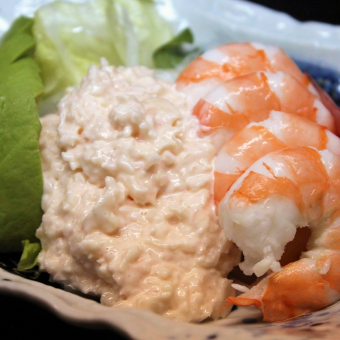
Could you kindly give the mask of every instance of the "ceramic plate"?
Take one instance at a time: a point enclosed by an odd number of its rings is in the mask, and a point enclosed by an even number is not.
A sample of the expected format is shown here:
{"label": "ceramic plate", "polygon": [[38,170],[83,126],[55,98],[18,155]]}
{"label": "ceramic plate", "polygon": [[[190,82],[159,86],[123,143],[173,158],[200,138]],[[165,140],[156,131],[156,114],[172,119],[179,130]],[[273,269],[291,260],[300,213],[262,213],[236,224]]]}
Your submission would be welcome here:
{"label": "ceramic plate", "polygon": [[[340,303],[316,313],[282,323],[264,323],[261,319],[261,313],[251,308],[235,309],[227,319],[199,324],[188,324],[176,322],[149,312],[131,309],[117,309],[104,306],[95,301],[63,290],[59,285],[49,283],[47,274],[41,275],[38,280],[34,280],[34,272],[23,275],[15,272],[18,256],[11,254],[0,254],[0,290],[20,295],[43,304],[63,319],[80,325],[91,324],[95,326],[105,325],[121,331],[136,340],[165,339],[169,340],[186,339],[242,339],[246,340],[257,339],[269,340],[306,339],[314,338],[333,339],[340,338]],[[303,71],[310,73],[340,106],[340,67],[337,62],[340,58],[340,27],[318,23],[300,23],[283,13],[276,12],[263,7],[239,0],[222,0],[218,1],[204,0],[183,1],[179,0],[165,0],[158,5],[160,12],[172,22],[177,31],[187,25],[194,31],[197,44],[204,49],[232,41],[256,41],[280,45],[296,60]],[[31,15],[38,6],[49,1],[45,0],[16,0],[0,5],[0,34],[6,30],[14,18],[21,14]]]}

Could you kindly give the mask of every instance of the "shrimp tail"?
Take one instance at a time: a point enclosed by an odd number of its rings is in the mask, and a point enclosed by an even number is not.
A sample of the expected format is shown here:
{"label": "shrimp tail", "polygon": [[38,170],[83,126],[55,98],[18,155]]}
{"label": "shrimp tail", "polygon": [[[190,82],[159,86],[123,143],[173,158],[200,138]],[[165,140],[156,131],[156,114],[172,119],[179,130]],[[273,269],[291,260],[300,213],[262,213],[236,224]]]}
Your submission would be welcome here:
{"label": "shrimp tail", "polygon": [[261,309],[261,307],[262,305],[260,300],[252,298],[245,298],[241,296],[237,296],[239,297],[229,297],[227,300],[227,305],[232,304],[245,307],[248,306],[254,306],[257,308]]}
{"label": "shrimp tail", "polygon": [[[309,147],[295,147],[273,152],[259,159],[235,182],[219,205],[219,219],[230,239],[238,245],[244,254],[244,261],[239,265],[246,275],[255,273],[258,277],[268,273],[268,269],[272,272],[249,290],[240,296],[227,298],[227,302],[243,306],[253,305],[262,311],[264,321],[276,322],[283,321],[311,313],[331,305],[340,299],[340,240],[338,236],[340,229],[340,157],[327,150],[319,150]],[[287,243],[295,238],[297,228],[309,225],[311,233],[307,245],[307,250],[303,252],[299,260],[292,262],[281,268],[279,261]]]}

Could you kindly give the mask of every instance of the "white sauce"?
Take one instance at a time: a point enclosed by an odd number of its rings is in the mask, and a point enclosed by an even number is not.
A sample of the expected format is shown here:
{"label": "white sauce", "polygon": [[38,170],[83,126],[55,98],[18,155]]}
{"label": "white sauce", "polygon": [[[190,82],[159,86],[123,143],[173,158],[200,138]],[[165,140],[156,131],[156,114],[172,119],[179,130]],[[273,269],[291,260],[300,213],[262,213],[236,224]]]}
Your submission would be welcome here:
{"label": "white sauce", "polygon": [[184,321],[200,321],[208,317],[218,318],[227,297],[234,294],[230,281],[224,277],[240,259],[217,222],[211,192],[213,180],[212,166],[215,150],[210,142],[197,137],[198,121],[189,112],[186,98],[171,85],[163,81],[155,79],[152,71],[144,67],[127,68],[107,66],[104,60],[101,67],[92,66],[78,88],[69,89],[59,105],[58,113],[41,118],[43,128],[40,140],[44,181],[44,191],[42,206],[44,211],[43,222],[36,234],[42,242],[43,250],[39,256],[40,269],[48,271],[54,280],[60,282],[66,287],[101,296],[101,302],[108,306],[141,308]]}

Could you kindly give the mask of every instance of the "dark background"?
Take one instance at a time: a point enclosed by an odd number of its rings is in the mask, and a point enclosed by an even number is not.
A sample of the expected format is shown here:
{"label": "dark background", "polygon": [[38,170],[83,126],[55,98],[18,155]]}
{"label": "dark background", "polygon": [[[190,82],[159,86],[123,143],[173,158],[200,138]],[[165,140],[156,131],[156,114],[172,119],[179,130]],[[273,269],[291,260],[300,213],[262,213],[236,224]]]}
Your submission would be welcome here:
{"label": "dark background", "polygon": [[288,13],[292,16],[301,21],[319,21],[334,24],[340,24],[340,5],[339,1],[335,0],[321,0],[319,1],[311,0],[262,0],[254,1],[250,0],[251,2],[263,5],[270,8]]}
{"label": "dark background", "polygon": [[[35,340],[46,339],[53,339],[57,338],[62,339],[96,339],[101,340],[112,339],[127,339],[112,330],[100,330],[86,329],[69,324],[61,320],[55,316],[46,309],[18,297],[11,296],[0,293],[0,317],[1,339],[21,339],[31,337]],[[278,10],[283,11],[302,21],[320,21],[335,24],[340,24],[340,11],[334,7],[337,1],[305,1],[301,0],[297,1],[287,0],[263,0],[261,1],[251,1]],[[186,2],[191,0],[182,0]]]}

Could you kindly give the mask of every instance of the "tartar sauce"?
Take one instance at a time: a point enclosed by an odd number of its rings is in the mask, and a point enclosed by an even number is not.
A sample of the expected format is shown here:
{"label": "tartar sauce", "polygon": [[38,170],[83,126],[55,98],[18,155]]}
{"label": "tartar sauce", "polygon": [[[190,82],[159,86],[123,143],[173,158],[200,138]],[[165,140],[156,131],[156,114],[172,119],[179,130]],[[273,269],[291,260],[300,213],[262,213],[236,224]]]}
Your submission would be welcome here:
{"label": "tartar sauce", "polygon": [[153,71],[141,66],[129,68],[108,66],[104,59],[100,67],[92,66],[78,87],[68,89],[66,94],[59,104],[57,113],[48,115],[41,119],[42,129],[40,140],[44,181],[44,193],[42,201],[43,221],[36,235],[41,241],[43,249],[39,256],[40,268],[51,274],[52,279],[70,288],[89,294],[100,295],[102,303],[109,306],[141,308],[182,321],[200,321],[208,317],[218,318],[227,297],[234,294],[230,280],[226,279],[227,274],[237,262],[232,244],[226,237],[217,222],[212,196],[214,148],[210,142],[197,136],[198,124],[196,117],[190,115],[186,97],[174,89],[174,85],[155,78]]}

